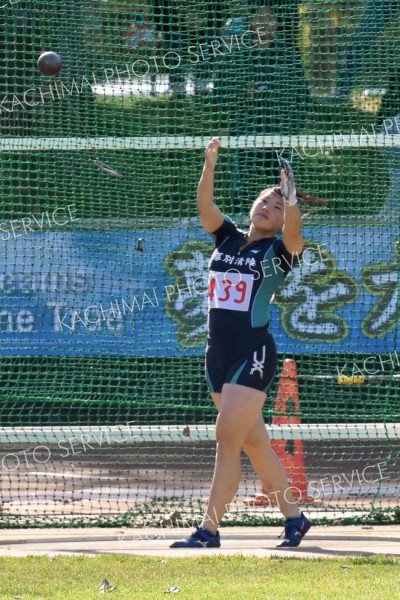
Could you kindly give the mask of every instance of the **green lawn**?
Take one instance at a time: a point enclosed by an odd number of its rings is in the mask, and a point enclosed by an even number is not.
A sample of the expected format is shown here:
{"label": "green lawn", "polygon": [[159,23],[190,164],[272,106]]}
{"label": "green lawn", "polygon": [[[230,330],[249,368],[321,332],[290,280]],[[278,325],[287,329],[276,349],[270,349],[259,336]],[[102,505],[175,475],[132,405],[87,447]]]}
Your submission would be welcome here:
{"label": "green lawn", "polygon": [[105,578],[117,588],[105,593],[115,600],[137,598],[141,600],[163,598],[166,590],[174,586],[180,587],[181,599],[206,600],[220,599],[249,600],[338,600],[394,600],[400,597],[400,559],[387,557],[308,560],[284,558],[259,559],[236,556],[228,557],[202,557],[197,559],[155,558],[142,558],[125,555],[103,555],[95,557],[55,557],[0,558],[0,599],[5,600],[89,600],[105,597],[98,589]]}

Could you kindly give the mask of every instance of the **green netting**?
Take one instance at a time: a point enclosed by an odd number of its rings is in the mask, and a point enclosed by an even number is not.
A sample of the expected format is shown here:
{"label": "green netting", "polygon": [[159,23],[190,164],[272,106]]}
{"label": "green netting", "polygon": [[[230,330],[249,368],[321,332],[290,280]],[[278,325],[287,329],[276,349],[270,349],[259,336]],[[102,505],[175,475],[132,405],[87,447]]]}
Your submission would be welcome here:
{"label": "green netting", "polygon": [[[205,279],[212,241],[199,227],[195,194],[207,141],[213,134],[223,137],[214,196],[221,209],[246,228],[251,203],[261,189],[276,184],[282,157],[293,162],[298,187],[329,202],[325,207],[311,207],[303,224],[309,263],[289,276],[275,298],[272,330],[278,346],[280,372],[286,358],[296,361],[298,397],[288,396],[283,407],[278,403],[288,381],[275,380],[265,407],[265,417],[294,487],[298,485],[314,519],[385,522],[399,519],[398,481],[400,378],[399,303],[400,177],[400,3],[396,0],[235,1],[123,0],[5,0],[0,7],[0,300],[0,475],[1,485],[0,526],[151,524],[177,510],[185,522],[202,514],[213,470],[215,412],[209,399],[203,371],[207,310]],[[244,457],[243,478],[226,523],[261,523],[281,518],[275,506],[248,504],[262,488]],[[59,52],[65,66],[56,78],[43,77],[36,68],[37,57],[46,49]],[[118,179],[95,166],[96,158],[124,175]]]}

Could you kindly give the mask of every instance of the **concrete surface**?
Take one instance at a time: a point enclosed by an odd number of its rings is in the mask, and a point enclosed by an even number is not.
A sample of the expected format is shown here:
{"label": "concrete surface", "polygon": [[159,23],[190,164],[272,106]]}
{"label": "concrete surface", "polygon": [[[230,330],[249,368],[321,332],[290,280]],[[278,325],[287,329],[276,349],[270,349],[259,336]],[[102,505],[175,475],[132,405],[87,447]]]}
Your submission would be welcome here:
{"label": "concrete surface", "polygon": [[212,554],[223,555],[238,554],[248,556],[266,557],[277,556],[281,557],[324,558],[355,556],[388,555],[400,557],[400,525],[392,526],[313,526],[298,549],[277,549],[278,536],[282,530],[276,527],[225,527],[221,529],[221,549],[191,549],[193,550],[170,549],[169,545],[172,541],[185,537],[190,533],[190,529],[160,529],[156,528],[136,529],[125,528],[47,529],[30,529],[0,530],[0,556],[55,555],[83,554],[93,556],[104,553],[131,554],[141,556],[163,556],[172,557],[195,556]]}

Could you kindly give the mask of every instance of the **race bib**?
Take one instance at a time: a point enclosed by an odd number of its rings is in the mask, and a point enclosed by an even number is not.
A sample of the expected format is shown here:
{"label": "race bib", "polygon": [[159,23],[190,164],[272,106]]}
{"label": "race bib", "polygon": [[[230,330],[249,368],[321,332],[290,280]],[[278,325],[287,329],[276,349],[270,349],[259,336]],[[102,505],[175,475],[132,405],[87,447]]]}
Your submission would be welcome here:
{"label": "race bib", "polygon": [[249,307],[254,278],[252,274],[243,274],[236,272],[218,272],[210,271],[208,283],[208,296],[209,308],[217,308],[241,311],[247,311]]}

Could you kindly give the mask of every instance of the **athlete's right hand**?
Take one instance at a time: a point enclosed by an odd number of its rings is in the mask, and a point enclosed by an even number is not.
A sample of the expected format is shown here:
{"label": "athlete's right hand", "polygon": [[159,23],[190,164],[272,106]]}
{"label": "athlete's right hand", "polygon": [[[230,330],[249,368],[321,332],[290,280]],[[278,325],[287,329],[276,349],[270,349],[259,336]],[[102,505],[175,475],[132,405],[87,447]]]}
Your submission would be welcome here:
{"label": "athlete's right hand", "polygon": [[205,165],[211,168],[214,168],[217,162],[218,158],[218,154],[219,148],[221,144],[219,137],[214,137],[209,142],[205,151]]}

